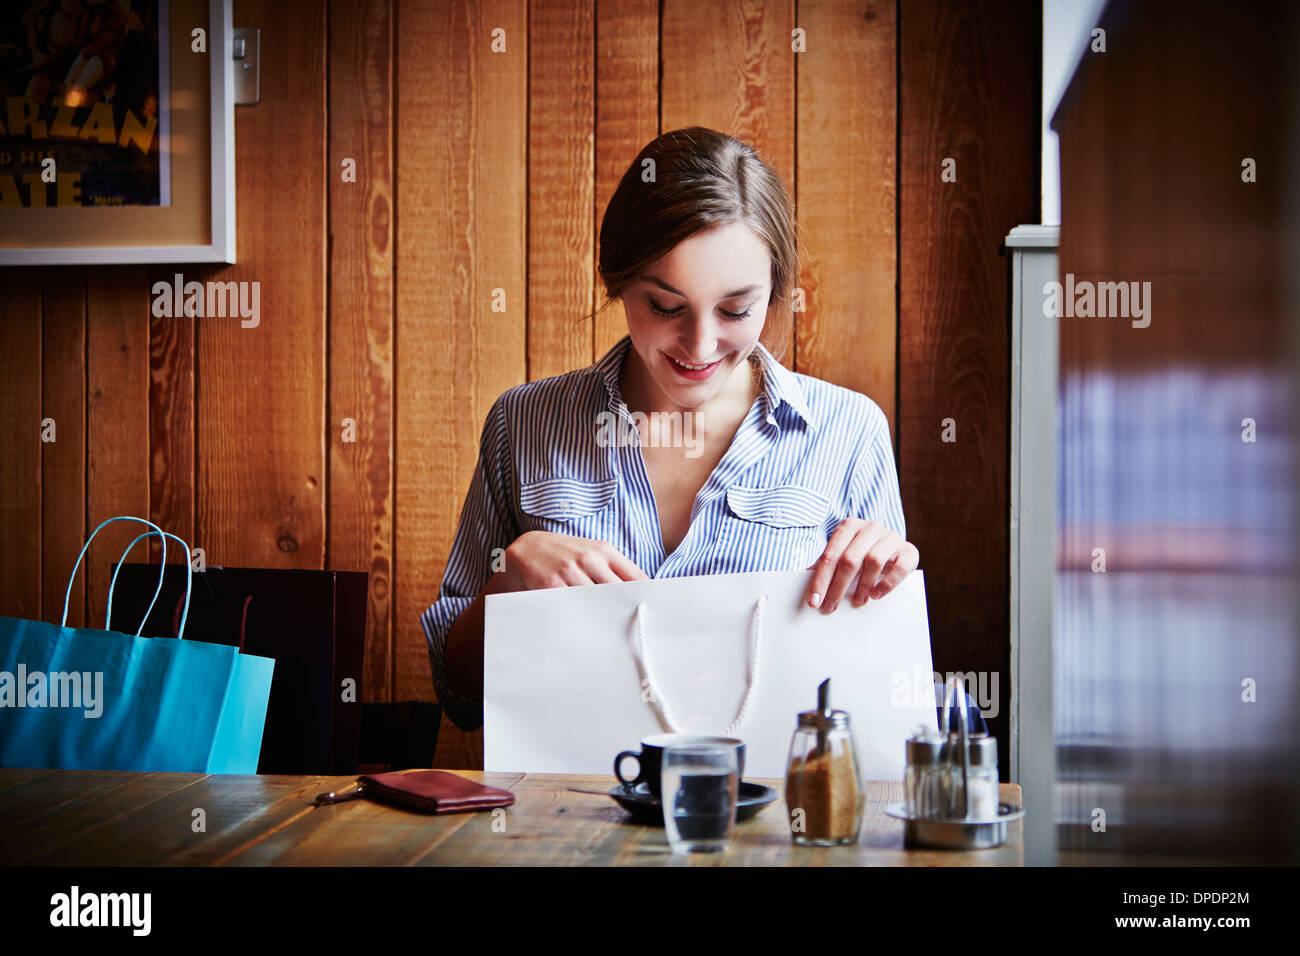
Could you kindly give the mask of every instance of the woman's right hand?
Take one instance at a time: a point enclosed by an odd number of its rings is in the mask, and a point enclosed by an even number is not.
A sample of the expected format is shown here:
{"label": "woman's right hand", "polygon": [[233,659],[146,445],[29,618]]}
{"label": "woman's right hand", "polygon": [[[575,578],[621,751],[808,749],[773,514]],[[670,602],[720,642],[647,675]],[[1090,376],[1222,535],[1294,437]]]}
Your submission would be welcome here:
{"label": "woman's right hand", "polygon": [[495,590],[518,591],[649,579],[641,569],[607,542],[544,531],[528,531],[516,539],[504,552],[504,570],[498,572]]}

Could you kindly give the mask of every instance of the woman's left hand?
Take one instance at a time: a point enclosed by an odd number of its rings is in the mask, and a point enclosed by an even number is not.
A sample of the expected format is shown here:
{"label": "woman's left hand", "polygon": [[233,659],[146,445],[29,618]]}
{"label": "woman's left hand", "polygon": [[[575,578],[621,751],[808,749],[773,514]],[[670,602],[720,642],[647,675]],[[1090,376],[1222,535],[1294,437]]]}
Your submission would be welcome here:
{"label": "woman's left hand", "polygon": [[828,613],[835,610],[857,575],[859,583],[850,598],[855,608],[887,594],[919,565],[918,548],[881,523],[857,518],[845,518],[828,539],[825,551],[812,567],[814,572],[807,595],[808,604],[813,608],[823,607]]}

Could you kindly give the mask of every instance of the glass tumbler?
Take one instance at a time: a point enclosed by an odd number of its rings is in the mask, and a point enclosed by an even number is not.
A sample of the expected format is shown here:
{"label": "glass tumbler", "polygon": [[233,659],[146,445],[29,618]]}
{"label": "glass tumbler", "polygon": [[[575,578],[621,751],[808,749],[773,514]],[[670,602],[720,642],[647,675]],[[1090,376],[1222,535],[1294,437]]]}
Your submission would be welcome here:
{"label": "glass tumbler", "polygon": [[663,751],[661,770],[661,787],[665,832],[673,853],[714,852],[726,850],[734,829],[740,776],[736,748],[699,743],[670,746]]}

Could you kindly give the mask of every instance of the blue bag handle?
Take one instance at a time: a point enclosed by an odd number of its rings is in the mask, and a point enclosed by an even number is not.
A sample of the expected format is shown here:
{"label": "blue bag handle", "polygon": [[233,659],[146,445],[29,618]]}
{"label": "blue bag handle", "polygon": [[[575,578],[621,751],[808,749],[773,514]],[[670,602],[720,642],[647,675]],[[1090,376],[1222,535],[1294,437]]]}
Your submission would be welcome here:
{"label": "blue bag handle", "polygon": [[[186,604],[181,624],[181,632],[188,613],[189,593],[192,580],[192,570],[188,559],[190,553],[188,544],[181,539],[162,531],[157,525],[146,519],[130,516],[119,516],[102,521],[87,539],[80,552],[69,579],[66,591],[61,626],[66,627],[72,584],[94,537],[107,525],[120,521],[132,521],[147,525],[160,535],[164,535],[163,542],[163,560],[165,569],[166,545],[166,537],[171,536],[186,546],[186,571],[187,575],[186,594]],[[164,575],[160,572],[159,582],[150,606],[150,612],[161,591]]]}
{"label": "blue bag handle", "polygon": [[171,533],[159,530],[141,533],[124,550],[115,568],[108,593],[105,623],[105,631],[110,629],[112,601],[116,582],[122,566],[130,552],[139,541],[159,535],[162,539],[162,563],[160,567],[158,588],[134,636],[141,636],[141,632],[151,613],[158,597],[164,580],[166,564],[166,539],[170,538],[181,544],[185,549],[187,568],[187,580],[184,611],[176,637],[183,640],[184,626],[188,611],[192,573],[192,568],[189,564],[189,546],[184,540]]}

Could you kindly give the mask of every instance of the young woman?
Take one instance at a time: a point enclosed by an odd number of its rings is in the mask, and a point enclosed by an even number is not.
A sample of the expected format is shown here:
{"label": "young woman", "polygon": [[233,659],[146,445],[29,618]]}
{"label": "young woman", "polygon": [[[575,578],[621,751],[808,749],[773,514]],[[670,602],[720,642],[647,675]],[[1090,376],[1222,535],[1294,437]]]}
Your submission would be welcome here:
{"label": "young woman", "polygon": [[482,432],[479,456],[437,600],[422,616],[438,697],[452,722],[466,731],[482,725],[483,599],[489,593],[690,575],[815,567],[807,593],[808,604],[830,614],[846,600],[856,606],[886,594],[919,564],[918,549],[907,541],[887,421],[879,407],[864,395],[785,369],[759,340],[780,341],[794,319],[790,307],[798,269],[798,242],[791,201],[780,179],[751,147],[713,130],[695,127],[663,134],[644,148],[622,178],[601,222],[599,268],[609,301],[622,300],[629,334],[592,367],[512,388],[494,402]]}

